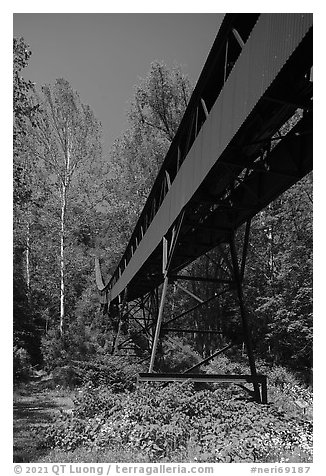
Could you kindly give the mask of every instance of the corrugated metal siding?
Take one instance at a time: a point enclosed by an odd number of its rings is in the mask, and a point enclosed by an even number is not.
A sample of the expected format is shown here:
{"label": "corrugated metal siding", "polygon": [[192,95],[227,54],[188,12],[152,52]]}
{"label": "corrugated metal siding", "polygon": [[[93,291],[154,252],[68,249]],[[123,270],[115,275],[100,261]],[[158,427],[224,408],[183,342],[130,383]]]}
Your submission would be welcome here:
{"label": "corrugated metal siding", "polygon": [[226,82],[207,119],[179,171],[159,210],[119,280],[112,289],[112,300],[120,294],[156,248],[183,208],[189,201],[208,174],[261,97],[276,77],[283,66],[300,43],[312,25],[312,14],[262,14],[259,19],[238,60]]}

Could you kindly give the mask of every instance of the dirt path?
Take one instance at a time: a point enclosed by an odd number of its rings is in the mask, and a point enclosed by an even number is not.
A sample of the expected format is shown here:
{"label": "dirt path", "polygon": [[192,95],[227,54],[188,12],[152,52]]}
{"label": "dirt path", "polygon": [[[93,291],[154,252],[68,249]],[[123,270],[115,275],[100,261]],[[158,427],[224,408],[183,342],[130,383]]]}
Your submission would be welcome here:
{"label": "dirt path", "polygon": [[13,433],[14,437],[14,462],[34,462],[44,453],[41,449],[37,430],[41,427],[47,426],[64,411],[70,411],[73,407],[72,396],[67,391],[51,390],[44,388],[44,381],[37,379],[14,389]]}

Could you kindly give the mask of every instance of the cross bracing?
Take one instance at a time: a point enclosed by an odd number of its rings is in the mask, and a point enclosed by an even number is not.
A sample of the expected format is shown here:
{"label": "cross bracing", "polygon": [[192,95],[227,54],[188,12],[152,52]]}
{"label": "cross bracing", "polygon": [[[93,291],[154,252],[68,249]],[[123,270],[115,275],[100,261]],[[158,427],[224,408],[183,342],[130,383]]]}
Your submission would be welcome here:
{"label": "cross bracing", "polygon": [[[98,270],[98,288],[107,298],[112,312],[127,315],[139,322],[140,333],[146,336],[151,373],[153,371],[160,336],[169,329],[163,321],[164,299],[170,282],[197,278],[182,275],[182,270],[193,261],[218,246],[224,251],[224,273],[216,284],[219,288],[218,293],[233,291],[237,295],[252,376],[256,375],[242,287],[251,218],[291,186],[312,170],[312,14],[226,14],[185,113],[122,258],[109,282],[103,281]],[[247,222],[243,248],[243,255],[240,265],[235,246],[235,233],[238,228]],[[131,302],[137,302],[144,315],[141,321],[126,309]],[[259,399],[258,378],[253,381],[257,399]],[[119,343],[120,318],[115,350],[123,347]],[[204,304],[199,297],[194,309]],[[159,296],[157,290],[162,283],[163,287]]]}

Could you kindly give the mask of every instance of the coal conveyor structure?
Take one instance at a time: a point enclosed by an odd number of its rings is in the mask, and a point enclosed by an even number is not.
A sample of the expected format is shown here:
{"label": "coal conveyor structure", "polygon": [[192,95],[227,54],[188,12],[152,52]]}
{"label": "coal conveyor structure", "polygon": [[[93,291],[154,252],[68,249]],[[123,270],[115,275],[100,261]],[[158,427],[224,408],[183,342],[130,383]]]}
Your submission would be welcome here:
{"label": "coal conveyor structure", "polygon": [[[108,315],[118,320],[112,352],[118,354],[125,348],[137,348],[137,335],[145,339],[144,358],[149,360],[149,371],[139,375],[139,381],[181,381],[186,380],[243,383],[252,383],[256,401],[265,403],[267,399],[266,377],[257,374],[251,337],[250,325],[245,305],[243,285],[251,219],[265,207],[312,170],[312,37],[312,14],[226,14],[180,124],[123,255],[112,277],[106,283],[96,260],[96,281],[102,300],[108,303]],[[199,367],[234,344],[229,342],[198,364],[182,373],[157,373],[157,354],[161,336],[174,329],[171,325],[195,309],[198,309],[225,292],[233,292],[237,299],[243,332],[243,340],[248,356],[251,375],[208,375],[196,372]],[[192,280],[216,282],[216,292],[206,300],[193,295],[197,302],[192,308],[172,317],[164,316],[164,305],[169,284]],[[192,262],[217,247],[223,257],[219,279],[182,273]],[[129,335],[124,329],[131,318],[139,324],[139,331]],[[235,233],[242,225],[241,257]]]}

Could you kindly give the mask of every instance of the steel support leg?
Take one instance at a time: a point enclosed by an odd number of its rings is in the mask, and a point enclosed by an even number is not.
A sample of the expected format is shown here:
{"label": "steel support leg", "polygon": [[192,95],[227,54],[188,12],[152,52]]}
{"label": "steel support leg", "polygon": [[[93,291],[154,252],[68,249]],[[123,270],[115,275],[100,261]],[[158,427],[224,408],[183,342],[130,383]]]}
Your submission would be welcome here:
{"label": "steel support leg", "polygon": [[124,310],[127,300],[127,296],[128,288],[126,287],[123,298],[121,306],[119,318],[118,329],[115,337],[114,340],[111,353],[113,355],[117,353],[118,347],[118,341],[120,336],[121,330],[123,323],[124,314]]}
{"label": "steel support leg", "polygon": [[261,403],[266,404],[268,403],[267,390],[267,380],[266,376],[262,376],[261,389]]}
{"label": "steel support leg", "polygon": [[159,338],[162,321],[163,315],[163,311],[165,298],[168,284],[168,277],[166,276],[164,280],[163,288],[160,303],[157,321],[155,334],[153,342],[152,351],[149,369],[149,372],[152,372],[153,370],[155,359],[158,342]]}
{"label": "steel support leg", "polygon": [[184,374],[189,373],[198,368],[202,365],[208,362],[220,354],[224,352],[233,346],[233,344],[232,343],[227,345],[215,352],[211,355],[203,360],[197,364],[196,364],[190,368],[183,372]]}
{"label": "steel support leg", "polygon": [[153,370],[156,354],[160,333],[163,317],[163,313],[164,303],[166,295],[168,284],[169,279],[168,275],[171,265],[176,245],[181,227],[183,221],[184,213],[184,209],[180,215],[172,233],[171,241],[169,247],[167,238],[164,235],[162,243],[162,271],[164,276],[164,280],[157,321],[155,333],[153,342],[151,358],[150,363],[149,370],[150,374]]}
{"label": "steel support leg", "polygon": [[233,268],[234,278],[236,289],[240,310],[242,323],[247,351],[249,363],[251,374],[254,380],[253,382],[255,398],[257,402],[261,403],[261,397],[260,392],[259,385],[257,381],[257,375],[254,356],[253,351],[251,338],[247,312],[245,307],[242,286],[242,281],[238,261],[234,237],[233,233],[230,239],[230,248]]}

